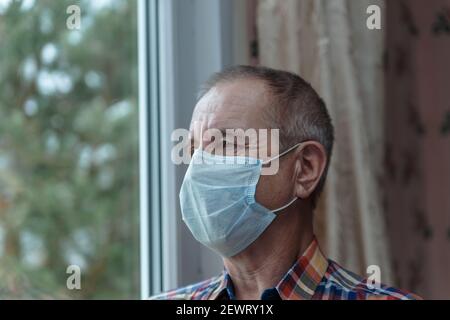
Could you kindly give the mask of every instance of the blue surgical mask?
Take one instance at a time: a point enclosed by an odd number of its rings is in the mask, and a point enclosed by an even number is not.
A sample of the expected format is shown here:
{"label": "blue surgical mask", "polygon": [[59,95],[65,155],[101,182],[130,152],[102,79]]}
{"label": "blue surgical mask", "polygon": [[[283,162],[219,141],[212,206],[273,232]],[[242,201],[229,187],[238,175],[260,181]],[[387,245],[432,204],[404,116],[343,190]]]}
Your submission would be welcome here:
{"label": "blue surgical mask", "polygon": [[225,257],[231,257],[243,251],[258,238],[276,217],[276,213],[288,207],[298,199],[295,198],[284,206],[275,210],[270,210],[257,203],[255,199],[256,187],[260,177],[263,164],[270,162],[293,150],[301,144],[298,144],[276,157],[266,162],[254,158],[244,157],[230,157],[213,155],[200,149],[195,151],[183,182],[180,193],[180,202],[183,219],[193,235],[199,242]]}

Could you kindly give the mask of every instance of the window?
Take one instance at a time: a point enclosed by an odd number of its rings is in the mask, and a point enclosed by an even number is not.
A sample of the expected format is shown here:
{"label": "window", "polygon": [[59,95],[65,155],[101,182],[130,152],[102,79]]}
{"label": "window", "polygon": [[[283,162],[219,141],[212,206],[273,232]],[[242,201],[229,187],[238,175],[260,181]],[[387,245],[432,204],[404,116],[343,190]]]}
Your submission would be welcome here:
{"label": "window", "polygon": [[[22,1],[0,0],[0,267],[0,297],[17,298],[74,298],[95,299],[104,298],[123,299],[139,298],[139,154],[137,8],[137,0]],[[81,267],[82,290],[69,290],[66,285],[69,265]],[[66,11],[71,4],[81,7],[80,30],[70,30],[66,23],[70,15]]]}
{"label": "window", "polygon": [[[230,64],[244,62],[234,58],[234,49],[247,46],[232,42],[234,4],[241,1],[201,0],[0,0],[0,298],[113,299],[138,299],[215,275],[222,267],[220,259],[195,241],[182,222],[177,197],[186,167],[175,167],[171,159],[171,134],[175,128],[188,128],[198,86],[212,73]],[[72,266],[81,268],[81,290],[67,286],[69,278],[77,272]],[[78,8],[80,13],[79,28],[72,19]]]}

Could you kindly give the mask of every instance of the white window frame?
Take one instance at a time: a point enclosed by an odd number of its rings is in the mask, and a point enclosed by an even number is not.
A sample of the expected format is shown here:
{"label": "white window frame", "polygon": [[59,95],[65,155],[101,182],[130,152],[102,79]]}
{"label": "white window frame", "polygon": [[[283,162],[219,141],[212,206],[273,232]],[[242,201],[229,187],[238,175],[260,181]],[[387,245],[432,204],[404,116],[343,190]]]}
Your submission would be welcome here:
{"label": "white window frame", "polygon": [[140,266],[141,288],[141,298],[145,299],[153,292],[161,291],[161,244],[160,227],[161,223],[160,206],[159,167],[160,163],[157,157],[159,153],[159,127],[158,123],[159,113],[159,105],[158,44],[159,37],[158,32],[158,0],[138,0],[138,25],[139,97],[139,146],[140,192]]}

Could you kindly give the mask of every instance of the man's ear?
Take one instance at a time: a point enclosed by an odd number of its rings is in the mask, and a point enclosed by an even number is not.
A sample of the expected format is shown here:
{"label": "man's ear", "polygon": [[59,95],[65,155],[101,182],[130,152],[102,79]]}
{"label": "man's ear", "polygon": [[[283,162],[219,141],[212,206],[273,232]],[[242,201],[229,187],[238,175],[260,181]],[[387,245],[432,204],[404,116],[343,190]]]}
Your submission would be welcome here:
{"label": "man's ear", "polygon": [[314,141],[308,141],[301,145],[303,147],[296,152],[296,167],[295,188],[296,196],[301,199],[306,199],[311,195],[317,186],[325,170],[327,162],[327,157],[325,149],[322,144]]}

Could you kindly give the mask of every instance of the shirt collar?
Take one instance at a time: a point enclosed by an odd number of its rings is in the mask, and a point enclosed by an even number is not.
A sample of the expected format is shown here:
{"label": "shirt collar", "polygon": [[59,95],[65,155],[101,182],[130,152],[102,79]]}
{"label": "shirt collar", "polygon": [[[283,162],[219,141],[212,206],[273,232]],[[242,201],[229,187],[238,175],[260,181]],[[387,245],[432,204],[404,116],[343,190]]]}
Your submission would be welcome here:
{"label": "shirt collar", "polygon": [[[312,298],[328,267],[329,262],[321,251],[315,236],[308,247],[282,279],[275,288],[282,300],[308,300]],[[234,299],[234,290],[231,278],[225,268],[218,285],[213,291],[210,298],[214,300],[219,299]]]}

